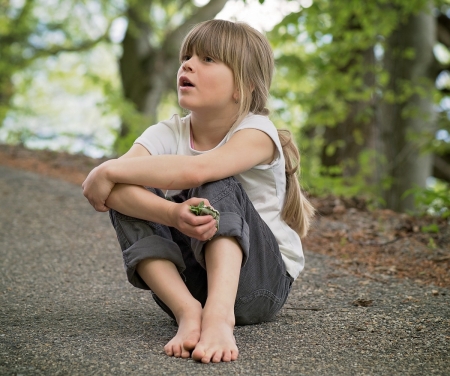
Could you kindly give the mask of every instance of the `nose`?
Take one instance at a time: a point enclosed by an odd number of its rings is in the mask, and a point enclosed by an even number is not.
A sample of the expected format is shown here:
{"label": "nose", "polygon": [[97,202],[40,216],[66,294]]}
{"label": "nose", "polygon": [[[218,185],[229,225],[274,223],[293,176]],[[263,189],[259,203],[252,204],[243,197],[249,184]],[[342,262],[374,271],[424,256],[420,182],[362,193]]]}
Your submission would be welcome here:
{"label": "nose", "polygon": [[184,71],[194,71],[195,67],[195,61],[194,63],[196,56],[194,55],[189,58],[189,59],[184,61],[181,66]]}
{"label": "nose", "polygon": [[186,61],[182,63],[182,67],[183,71],[192,71],[193,69],[192,62],[189,61],[191,60],[186,60]]}

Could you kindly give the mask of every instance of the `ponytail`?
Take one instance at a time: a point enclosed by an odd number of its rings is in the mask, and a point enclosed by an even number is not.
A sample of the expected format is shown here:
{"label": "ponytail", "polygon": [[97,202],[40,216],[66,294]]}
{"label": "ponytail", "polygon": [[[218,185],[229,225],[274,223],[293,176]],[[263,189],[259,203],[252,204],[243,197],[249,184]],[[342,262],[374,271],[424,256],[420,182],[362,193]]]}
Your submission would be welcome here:
{"label": "ponytail", "polygon": [[286,187],[285,201],[281,215],[282,219],[294,230],[298,233],[301,238],[306,237],[315,210],[311,204],[303,194],[299,182],[299,177],[300,155],[296,145],[293,141],[291,132],[287,130],[278,130],[278,133],[282,148],[285,161]]}

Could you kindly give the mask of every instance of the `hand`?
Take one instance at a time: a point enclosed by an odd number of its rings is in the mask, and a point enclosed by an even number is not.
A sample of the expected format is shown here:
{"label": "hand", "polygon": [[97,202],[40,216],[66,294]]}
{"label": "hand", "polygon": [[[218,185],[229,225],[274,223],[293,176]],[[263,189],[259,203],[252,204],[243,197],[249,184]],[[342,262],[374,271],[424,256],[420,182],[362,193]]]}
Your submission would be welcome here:
{"label": "hand", "polygon": [[217,231],[216,224],[216,220],[211,215],[201,216],[197,216],[190,211],[189,206],[192,205],[197,205],[203,200],[206,206],[211,205],[207,199],[197,198],[192,198],[180,204],[174,204],[170,213],[169,213],[173,226],[186,235],[201,241],[206,241],[212,238]]}
{"label": "hand", "polygon": [[91,171],[82,185],[83,191],[84,196],[88,199],[89,203],[93,206],[95,210],[101,212],[105,212],[110,209],[105,205],[107,199],[110,194],[113,187],[114,187],[115,183],[109,180],[106,175],[106,171],[107,165],[111,161],[108,161],[95,168]]}

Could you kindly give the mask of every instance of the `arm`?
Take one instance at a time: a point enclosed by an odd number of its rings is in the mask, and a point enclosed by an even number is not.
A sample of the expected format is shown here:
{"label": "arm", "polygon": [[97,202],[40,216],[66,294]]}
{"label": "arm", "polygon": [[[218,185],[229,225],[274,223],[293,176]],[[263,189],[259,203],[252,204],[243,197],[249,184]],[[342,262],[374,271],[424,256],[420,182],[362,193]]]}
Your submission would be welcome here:
{"label": "arm", "polygon": [[226,144],[215,150],[196,156],[165,155],[157,156],[136,156],[132,158],[124,158],[108,161],[94,169],[83,184],[84,194],[97,210],[102,207],[114,184],[119,183],[148,186],[163,189],[184,189],[196,187],[210,181],[214,181],[241,173],[259,164],[268,163],[273,159],[275,152],[275,145],[268,135],[261,131],[253,129],[245,129],[236,133]]}
{"label": "arm", "polygon": [[177,228],[183,233],[191,237],[204,241],[211,238],[217,230],[216,227],[216,220],[211,216],[197,216],[191,213],[189,209],[189,205],[197,205],[202,201],[209,205],[208,200],[199,198],[192,198],[182,203],[175,203],[160,197],[140,186],[134,185],[116,184],[106,201],[106,206],[126,215]]}
{"label": "arm", "polygon": [[[114,183],[106,179],[100,172],[104,163],[103,164],[93,169],[82,184],[83,193],[90,203],[97,211],[104,212],[108,211],[110,209],[106,204],[106,200],[114,187]],[[149,157],[151,154],[142,145],[134,144],[129,151],[118,159],[129,159],[139,157]],[[93,199],[93,197],[102,197],[98,199]]]}
{"label": "arm", "polygon": [[[166,200],[150,192],[141,186],[124,184],[115,184],[105,203],[105,207],[114,209],[123,214],[177,228],[179,230],[189,236],[201,240],[206,240],[211,238],[216,231],[216,221],[210,216],[197,217],[190,212],[189,205],[197,205],[203,200],[209,205],[208,199],[193,198],[181,204],[177,204],[173,202]],[[149,157],[149,152],[141,145],[135,143],[130,150],[118,159],[130,159],[140,157]]]}

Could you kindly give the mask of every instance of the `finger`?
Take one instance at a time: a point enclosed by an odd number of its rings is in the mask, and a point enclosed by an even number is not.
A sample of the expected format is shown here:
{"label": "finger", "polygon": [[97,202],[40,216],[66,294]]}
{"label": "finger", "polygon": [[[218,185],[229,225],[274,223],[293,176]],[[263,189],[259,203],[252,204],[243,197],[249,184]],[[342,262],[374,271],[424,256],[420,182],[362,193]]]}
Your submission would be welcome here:
{"label": "finger", "polygon": [[205,206],[211,206],[209,200],[205,198],[201,198],[193,197],[186,201],[186,203],[189,203],[189,205],[197,205],[201,203],[203,201]]}
{"label": "finger", "polygon": [[199,235],[207,233],[211,233],[211,230],[214,234],[217,228],[217,224],[216,220],[212,219],[212,220],[204,224],[197,226],[193,226],[193,227],[197,232]]}
{"label": "finger", "polygon": [[195,237],[200,240],[202,241],[206,241],[211,239],[215,234],[217,231],[217,229],[215,225],[213,227],[209,227],[209,225],[205,226],[199,227],[195,229],[196,236]]}
{"label": "finger", "polygon": [[216,221],[211,215],[197,216],[193,214],[193,215],[186,218],[186,223],[190,224],[192,226],[215,225]]}
{"label": "finger", "polygon": [[109,210],[110,209],[103,204],[99,204],[95,203],[96,204],[93,204],[94,209],[99,212],[105,212]]}

